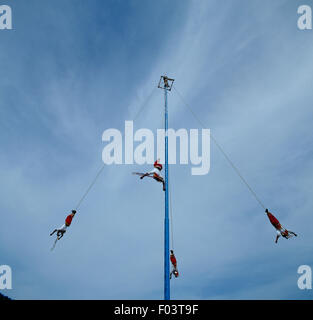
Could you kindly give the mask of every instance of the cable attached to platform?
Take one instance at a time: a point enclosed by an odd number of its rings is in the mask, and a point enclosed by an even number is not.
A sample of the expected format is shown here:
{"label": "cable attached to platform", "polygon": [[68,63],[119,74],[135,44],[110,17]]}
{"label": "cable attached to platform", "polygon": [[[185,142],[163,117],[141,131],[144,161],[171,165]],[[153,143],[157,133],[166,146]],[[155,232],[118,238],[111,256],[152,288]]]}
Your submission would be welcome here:
{"label": "cable attached to platform", "polygon": [[[262,202],[259,198],[256,193],[248,183],[239,170],[235,165],[233,162],[217,141],[214,136],[210,133],[211,138],[220,151],[239,177],[246,186],[250,192],[254,197],[262,208],[265,210],[266,208]],[[204,130],[206,128],[205,127],[201,120],[199,119],[192,109],[187,103],[183,97],[180,93],[176,88],[177,87],[173,86],[174,89],[182,101],[183,103],[191,113],[195,119],[200,125]]]}
{"label": "cable attached to platform", "polygon": [[[75,210],[77,210],[86,197],[93,187],[101,174],[106,164],[105,165],[104,163],[98,171],[95,177],[90,184],[85,192],[77,204],[75,208]],[[135,115],[134,120],[132,121],[134,121],[138,118],[141,113],[152,97],[155,92],[157,88],[158,87],[154,87],[151,92],[141,105],[141,106]],[[122,137],[122,141],[123,139],[125,133],[123,133]]]}

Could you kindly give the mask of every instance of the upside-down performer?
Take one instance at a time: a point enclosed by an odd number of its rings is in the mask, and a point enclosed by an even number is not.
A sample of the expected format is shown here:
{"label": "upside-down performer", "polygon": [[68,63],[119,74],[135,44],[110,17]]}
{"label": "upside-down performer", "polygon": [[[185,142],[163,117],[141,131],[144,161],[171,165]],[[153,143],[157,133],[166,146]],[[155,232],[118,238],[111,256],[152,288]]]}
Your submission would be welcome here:
{"label": "upside-down performer", "polygon": [[150,172],[148,172],[144,174],[139,178],[142,179],[147,176],[153,175],[152,177],[157,181],[162,183],[163,185],[163,191],[165,191],[165,182],[162,176],[161,175],[161,171],[163,167],[161,163],[160,164],[160,159],[159,159],[154,162],[154,169]]}
{"label": "upside-down performer", "polygon": [[175,256],[173,250],[170,250],[171,254],[170,252],[170,260],[172,264],[172,270],[170,274],[170,278],[171,280],[173,273],[176,279],[179,275],[177,268],[177,261]]}
{"label": "upside-down performer", "polygon": [[294,236],[297,236],[297,234],[292,231],[288,230],[283,227],[275,216],[270,212],[269,212],[267,208],[265,211],[271,223],[274,227],[276,230],[277,234],[276,238],[275,243],[277,243],[280,236],[284,237],[284,238],[288,239]]}
{"label": "upside-down performer", "polygon": [[57,233],[57,240],[60,240],[63,236],[66,231],[66,230],[71,224],[72,220],[76,213],[76,210],[72,210],[72,213],[66,217],[65,222],[65,223],[61,228],[57,229],[56,229],[49,235],[52,236],[56,231]]}

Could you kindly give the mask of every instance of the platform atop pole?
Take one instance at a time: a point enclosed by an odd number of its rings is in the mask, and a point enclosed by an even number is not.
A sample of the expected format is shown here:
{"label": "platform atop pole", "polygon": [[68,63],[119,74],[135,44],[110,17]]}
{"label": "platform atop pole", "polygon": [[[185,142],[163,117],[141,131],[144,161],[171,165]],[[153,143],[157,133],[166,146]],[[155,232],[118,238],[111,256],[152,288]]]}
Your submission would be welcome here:
{"label": "platform atop pole", "polygon": [[175,79],[168,78],[168,77],[164,75],[165,76],[161,76],[158,86],[158,88],[163,89],[170,91],[171,91],[173,85],[173,81],[174,83]]}

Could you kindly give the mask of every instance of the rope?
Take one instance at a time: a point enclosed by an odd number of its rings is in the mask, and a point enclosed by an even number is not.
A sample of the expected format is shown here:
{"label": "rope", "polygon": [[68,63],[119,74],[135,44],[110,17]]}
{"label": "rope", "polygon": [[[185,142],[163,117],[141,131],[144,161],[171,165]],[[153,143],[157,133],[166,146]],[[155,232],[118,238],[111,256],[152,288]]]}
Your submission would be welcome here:
{"label": "rope", "polygon": [[[103,164],[100,169],[97,173],[95,177],[87,189],[84,194],[81,198],[76,206],[75,210],[77,210],[88,194],[92,188],[95,184],[103,170],[106,165],[107,164]],[[144,108],[148,103],[156,90],[157,86],[156,88],[155,86],[149,95],[142,104],[141,106],[135,115],[133,122],[134,121],[139,117]],[[126,133],[123,133],[122,139],[123,141],[124,134]]]}
{"label": "rope", "polygon": [[97,174],[92,182],[89,186],[88,188],[78,203],[75,209],[76,210],[77,210],[85,198],[96,182],[98,178],[102,172],[105,166],[105,164],[103,164],[101,168],[97,173]]}
{"label": "rope", "polygon": [[55,249],[58,239],[57,237],[51,249],[49,250],[52,251]]}
{"label": "rope", "polygon": [[140,108],[136,114],[134,118],[134,121],[138,118],[140,114],[143,110],[144,108],[148,103],[152,97],[155,92],[157,88],[157,86],[153,88],[150,94],[142,104]]}
{"label": "rope", "polygon": [[[266,208],[259,198],[256,193],[248,183],[239,170],[231,160],[227,154],[211,133],[210,135],[212,140],[224,156],[225,158],[231,166],[248,189],[263,209],[267,209]],[[175,91],[181,99],[184,104],[201,126],[204,130],[205,127],[202,122],[197,116],[191,108],[186,102],[174,85],[173,87]]]}
{"label": "rope", "polygon": [[174,245],[173,228],[173,223],[172,206],[172,190],[170,184],[170,178],[168,182],[169,189],[169,193],[170,209],[170,224],[171,240],[171,247],[174,252]]}

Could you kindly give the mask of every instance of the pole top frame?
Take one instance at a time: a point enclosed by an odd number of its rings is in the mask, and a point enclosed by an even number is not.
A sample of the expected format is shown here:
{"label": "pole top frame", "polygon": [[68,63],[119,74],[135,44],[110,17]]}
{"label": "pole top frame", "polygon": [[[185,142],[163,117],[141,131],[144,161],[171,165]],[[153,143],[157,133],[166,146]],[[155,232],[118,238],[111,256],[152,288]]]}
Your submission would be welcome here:
{"label": "pole top frame", "polygon": [[171,91],[173,84],[175,80],[175,79],[168,78],[168,77],[164,75],[165,76],[161,76],[158,86],[158,88],[168,90],[166,91]]}

